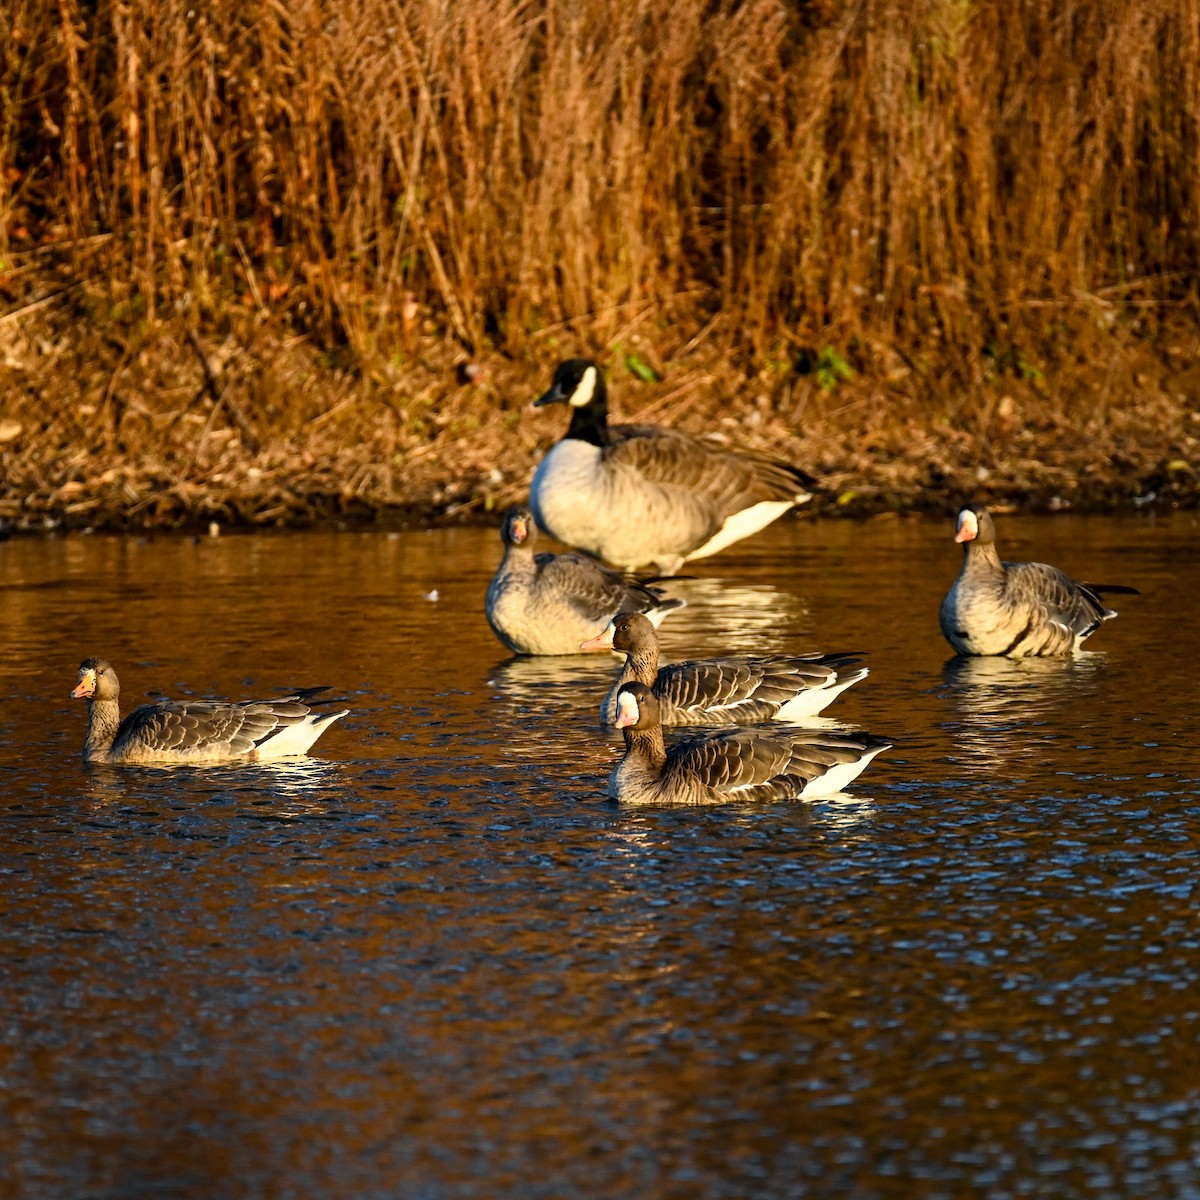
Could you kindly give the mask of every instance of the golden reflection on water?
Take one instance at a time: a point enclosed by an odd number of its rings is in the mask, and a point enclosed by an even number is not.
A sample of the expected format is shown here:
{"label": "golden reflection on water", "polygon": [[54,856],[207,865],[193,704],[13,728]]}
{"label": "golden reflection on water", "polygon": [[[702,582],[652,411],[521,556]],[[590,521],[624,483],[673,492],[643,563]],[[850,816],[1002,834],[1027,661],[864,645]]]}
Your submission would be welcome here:
{"label": "golden reflection on water", "polygon": [[[1087,523],[1093,574],[1142,585],[1148,598],[1104,631],[1102,652],[1062,663],[947,662],[936,607],[958,564],[943,523],[781,523],[677,585],[691,603],[662,626],[667,656],[865,649],[872,674],[840,698],[830,717],[897,739],[846,795],[817,802],[623,814],[601,798],[619,743],[595,725],[617,658],[507,659],[482,619],[482,596],[500,553],[494,530],[216,539],[71,539],[0,546],[0,654],[11,696],[0,712],[0,877],[3,881],[0,1154],[28,1195],[531,1197],[1115,1194],[1128,1178],[1146,1195],[1173,1194],[1196,1138],[1193,1046],[1200,1035],[1195,852],[1200,836],[1192,715],[1197,628],[1151,597],[1200,594],[1193,526]],[[277,685],[332,684],[352,710],[304,760],[207,769],[83,768],[83,714],[64,694],[86,653],[110,656],[136,704],[150,690],[238,698]],[[1068,542],[1083,526],[1030,521],[1027,543]]]}
{"label": "golden reflection on water", "polygon": [[1072,657],[1011,659],[979,657],[955,657],[946,663],[942,672],[951,706],[958,719],[952,737],[956,748],[969,754],[971,761],[998,772],[1010,774],[1015,763],[1045,755],[1038,730],[1095,688],[1106,666],[1106,657],[1103,653],[1081,652]]}
{"label": "golden reflection on water", "polygon": [[348,782],[343,764],[307,756],[295,756],[240,763],[220,763],[204,766],[182,763],[144,763],[131,767],[81,762],[81,768],[97,797],[110,800],[124,797],[127,793],[126,783],[140,772],[179,780],[181,792],[199,780],[209,789],[225,786],[236,788],[252,782],[264,791],[281,798],[293,796],[302,797],[318,790],[335,788]]}
{"label": "golden reflection on water", "polygon": [[573,709],[590,694],[597,694],[596,709],[607,685],[605,681],[619,669],[620,657],[609,653],[594,653],[569,656],[515,656],[497,664],[488,677],[488,685],[499,694],[521,704],[547,705],[548,711]]}
{"label": "golden reflection on water", "polygon": [[[797,648],[797,640],[809,626],[807,610],[802,598],[793,591],[763,582],[748,584],[727,576],[681,579],[667,586],[670,594],[687,599],[687,607],[669,615],[659,628],[663,663],[679,659],[716,656],[725,653],[778,653]],[[800,641],[804,649],[814,648]]]}
{"label": "golden reflection on water", "polygon": [[812,820],[821,822],[828,828],[847,833],[863,830],[871,830],[872,824],[881,811],[879,802],[869,794],[869,787],[867,795],[859,791],[847,792],[824,798],[813,807]]}

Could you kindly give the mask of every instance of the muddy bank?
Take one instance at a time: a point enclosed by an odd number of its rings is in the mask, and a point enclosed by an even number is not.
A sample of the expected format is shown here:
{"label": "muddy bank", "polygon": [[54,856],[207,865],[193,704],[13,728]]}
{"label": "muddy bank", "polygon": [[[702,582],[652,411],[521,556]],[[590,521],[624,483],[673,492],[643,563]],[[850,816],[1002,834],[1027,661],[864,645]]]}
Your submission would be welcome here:
{"label": "muddy bank", "polygon": [[[460,344],[430,325],[415,336],[409,353],[363,369],[304,338],[246,316],[204,330],[173,322],[97,331],[69,295],[34,308],[28,303],[0,317],[0,520],[8,531],[64,529],[204,529],[213,521],[232,527],[286,527],[338,522],[396,527],[422,522],[490,522],[506,504],[524,499],[534,464],[566,426],[562,411],[529,409],[559,359],[587,348],[563,330],[540,338],[521,360],[489,353],[468,362]],[[1195,505],[1200,494],[1200,368],[1192,364],[1198,339],[1187,330],[1150,344],[1124,338],[1107,358],[1030,373],[980,355],[973,378],[916,365],[881,347],[858,359],[868,367],[832,379],[803,359],[748,369],[705,343],[675,353],[633,330],[606,358],[612,412],[620,418],[672,424],[796,462],[818,477],[825,490],[805,511],[810,516],[946,511],[968,497],[1033,510]]]}

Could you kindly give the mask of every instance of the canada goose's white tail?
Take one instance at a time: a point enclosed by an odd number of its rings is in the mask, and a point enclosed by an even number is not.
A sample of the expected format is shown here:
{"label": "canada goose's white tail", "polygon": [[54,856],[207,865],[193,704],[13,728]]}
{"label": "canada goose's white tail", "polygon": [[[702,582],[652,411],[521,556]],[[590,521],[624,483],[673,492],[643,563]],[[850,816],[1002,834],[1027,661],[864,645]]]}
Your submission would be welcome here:
{"label": "canada goose's white tail", "polygon": [[799,492],[795,498],[781,501],[761,501],[731,515],[712,538],[686,556],[685,561],[706,557],[716,553],[736,542],[761,530],[795,506],[812,498],[811,493]]}

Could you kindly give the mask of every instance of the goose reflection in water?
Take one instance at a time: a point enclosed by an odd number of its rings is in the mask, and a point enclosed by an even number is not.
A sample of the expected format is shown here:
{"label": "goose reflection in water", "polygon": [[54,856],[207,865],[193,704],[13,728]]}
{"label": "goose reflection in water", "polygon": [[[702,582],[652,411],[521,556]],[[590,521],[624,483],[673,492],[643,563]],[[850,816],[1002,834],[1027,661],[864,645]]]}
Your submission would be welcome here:
{"label": "goose reflection in water", "polygon": [[597,707],[620,661],[617,655],[564,655],[560,656],[517,656],[501,662],[489,673],[488,685],[500,696],[550,712],[572,710],[577,713],[581,699],[587,707],[586,719],[581,722],[590,729],[597,723],[591,710]]}
{"label": "goose reflection in water", "polygon": [[1107,660],[1103,653],[1078,652],[1074,657],[1009,659],[998,657],[958,657],[948,660],[942,671],[948,696],[960,718],[953,735],[957,748],[982,764],[990,771],[1011,775],[1014,761],[1031,759],[1043,754],[1043,739],[1036,731],[1051,715],[1075,703],[1082,689],[1092,689]]}
{"label": "goose reflection in water", "polygon": [[190,764],[153,763],[119,769],[103,764],[84,764],[89,798],[98,805],[150,805],[170,803],[179,796],[196,794],[239,804],[261,804],[277,815],[288,815],[278,808],[270,808],[271,804],[303,801],[303,813],[337,802],[346,787],[346,767],[342,762],[300,756],[245,764],[196,767]]}
{"label": "goose reflection in water", "polygon": [[673,580],[672,593],[687,600],[688,606],[673,615],[659,632],[664,651],[663,663],[676,658],[697,658],[740,653],[769,654],[817,650],[830,651],[839,647],[815,645],[807,608],[795,595],[768,585],[745,585],[721,578],[679,578]]}
{"label": "goose reflection in water", "polygon": [[330,791],[335,794],[345,787],[346,766],[340,761],[306,758],[293,758],[266,762],[259,771],[243,767],[228,770],[232,781],[237,780],[236,786],[247,786],[259,791],[265,800],[273,797],[310,799],[319,791]]}
{"label": "goose reflection in water", "polygon": [[598,721],[598,706],[619,663],[616,655],[573,655],[565,656],[519,656],[498,663],[487,676],[492,695],[487,707],[489,738],[504,744],[509,761],[523,764],[524,787],[543,788],[556,794],[600,799],[603,795],[603,786],[612,765],[614,743],[602,734]]}

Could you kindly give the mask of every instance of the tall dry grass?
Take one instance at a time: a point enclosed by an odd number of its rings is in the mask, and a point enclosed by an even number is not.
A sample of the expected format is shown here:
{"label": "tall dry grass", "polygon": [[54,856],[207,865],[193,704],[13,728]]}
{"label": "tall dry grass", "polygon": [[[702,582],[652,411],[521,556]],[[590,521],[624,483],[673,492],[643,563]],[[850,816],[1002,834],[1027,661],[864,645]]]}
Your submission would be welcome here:
{"label": "tall dry grass", "polygon": [[0,244],[5,257],[58,245],[76,276],[94,279],[151,322],[187,303],[200,315],[217,313],[232,293],[368,357],[403,352],[414,311],[431,310],[469,347],[520,352],[531,335],[568,321],[578,337],[603,344],[639,312],[683,322],[676,347],[709,322],[731,346],[765,357],[828,342],[866,357],[883,341],[916,360],[933,345],[951,356],[1055,345],[1068,356],[1079,329],[1129,314],[1146,324],[1165,306],[1195,304],[1200,245],[1200,0],[853,0],[677,0],[9,0],[0,11]]}

